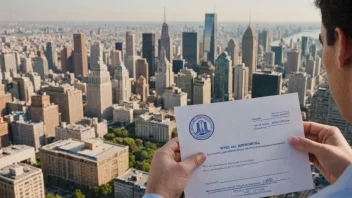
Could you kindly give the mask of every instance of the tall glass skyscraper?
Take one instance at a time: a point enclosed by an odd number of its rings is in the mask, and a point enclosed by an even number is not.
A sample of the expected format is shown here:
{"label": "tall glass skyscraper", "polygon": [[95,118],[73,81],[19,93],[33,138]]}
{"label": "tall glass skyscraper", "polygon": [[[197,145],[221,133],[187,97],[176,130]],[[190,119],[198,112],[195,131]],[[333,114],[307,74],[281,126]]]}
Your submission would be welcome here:
{"label": "tall glass skyscraper", "polygon": [[199,42],[198,33],[196,32],[183,32],[182,37],[182,53],[183,57],[187,63],[187,67],[194,69],[196,71],[198,70],[199,58]]}
{"label": "tall glass skyscraper", "polygon": [[153,33],[144,33],[142,36],[142,43],[143,41],[142,50],[143,58],[146,58],[149,68],[149,77],[154,76],[155,74],[156,69],[155,60],[155,34]]}
{"label": "tall glass skyscraper", "polygon": [[232,89],[233,78],[233,74],[231,57],[229,56],[227,52],[222,52],[224,53],[220,54],[216,61],[215,79],[215,83],[214,92],[215,92],[214,97],[214,101],[217,102],[221,102],[228,101],[232,99],[233,87]]}
{"label": "tall glass skyscraper", "polygon": [[309,48],[308,50],[308,44],[309,38],[304,36],[302,38],[302,56],[305,56],[308,52]]}
{"label": "tall glass skyscraper", "polygon": [[217,14],[215,13],[211,13],[213,14],[205,14],[205,21],[204,36],[203,40],[204,50],[204,54],[206,54],[207,60],[211,61],[214,65],[216,57],[217,41]]}

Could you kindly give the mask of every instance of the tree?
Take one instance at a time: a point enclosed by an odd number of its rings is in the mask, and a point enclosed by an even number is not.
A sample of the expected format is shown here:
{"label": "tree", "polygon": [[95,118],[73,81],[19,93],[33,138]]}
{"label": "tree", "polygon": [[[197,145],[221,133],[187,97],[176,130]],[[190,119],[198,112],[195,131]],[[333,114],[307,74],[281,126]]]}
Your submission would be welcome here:
{"label": "tree", "polygon": [[36,160],[35,167],[40,168],[41,168],[41,164],[40,157],[39,153],[37,154],[36,155]]}
{"label": "tree", "polygon": [[148,148],[155,150],[159,149],[158,148],[156,144],[149,141],[148,141],[146,142],[145,143],[145,147]]}
{"label": "tree", "polygon": [[116,137],[119,137],[120,132],[121,134],[121,129],[119,128],[113,128],[112,131]]}
{"label": "tree", "polygon": [[76,189],[75,192],[74,192],[72,197],[75,198],[85,198],[85,195],[82,193],[80,189]]}
{"label": "tree", "polygon": [[54,195],[56,196],[50,194],[46,194],[45,197],[46,198],[62,198],[62,197],[58,195]]}
{"label": "tree", "polygon": [[115,137],[114,133],[109,133],[105,135],[104,138],[109,141],[112,141]]}
{"label": "tree", "polygon": [[139,139],[136,139],[135,141],[137,146],[140,147],[144,146],[143,145],[143,140]]}
{"label": "tree", "polygon": [[113,187],[109,184],[103,184],[105,185],[101,185],[99,188],[99,191],[101,195],[105,196],[112,195],[113,191]]}
{"label": "tree", "polygon": [[178,133],[177,128],[174,128],[172,131],[172,138],[178,137]]}
{"label": "tree", "polygon": [[142,151],[136,152],[135,156],[136,156],[137,161],[141,161],[149,159],[149,155],[147,151],[143,150]]}
{"label": "tree", "polygon": [[124,138],[123,140],[123,144],[129,146],[129,147],[132,151],[133,152],[139,149],[137,148],[139,147],[137,147],[134,139],[130,138]]}
{"label": "tree", "polygon": [[137,169],[147,172],[149,172],[150,168],[150,164],[144,161],[142,162],[137,162]]}

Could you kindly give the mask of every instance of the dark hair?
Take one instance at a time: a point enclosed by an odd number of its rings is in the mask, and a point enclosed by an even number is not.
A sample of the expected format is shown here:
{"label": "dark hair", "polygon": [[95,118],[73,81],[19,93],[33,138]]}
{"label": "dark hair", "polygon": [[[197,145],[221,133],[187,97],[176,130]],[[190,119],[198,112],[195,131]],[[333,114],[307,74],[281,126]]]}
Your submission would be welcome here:
{"label": "dark hair", "polygon": [[322,16],[322,22],[325,27],[327,30],[327,44],[331,46],[332,45],[334,45],[336,39],[336,35],[335,28],[341,28],[344,32],[347,38],[352,38],[352,24],[351,26],[352,18],[352,1],[350,0],[315,0],[315,5],[319,8],[320,8]]}

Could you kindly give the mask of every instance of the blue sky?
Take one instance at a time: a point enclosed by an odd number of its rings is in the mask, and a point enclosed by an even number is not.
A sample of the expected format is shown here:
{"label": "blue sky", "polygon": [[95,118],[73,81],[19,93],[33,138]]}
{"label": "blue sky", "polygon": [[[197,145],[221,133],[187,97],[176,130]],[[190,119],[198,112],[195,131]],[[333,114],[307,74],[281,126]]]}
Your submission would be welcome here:
{"label": "blue sky", "polygon": [[253,21],[277,22],[318,22],[320,18],[319,10],[314,7],[314,0],[0,0],[0,21],[103,21],[159,21],[163,19],[163,8],[167,7],[167,17],[168,21],[204,21],[204,12],[213,12],[215,3],[219,21],[248,21],[249,12],[251,11]]}

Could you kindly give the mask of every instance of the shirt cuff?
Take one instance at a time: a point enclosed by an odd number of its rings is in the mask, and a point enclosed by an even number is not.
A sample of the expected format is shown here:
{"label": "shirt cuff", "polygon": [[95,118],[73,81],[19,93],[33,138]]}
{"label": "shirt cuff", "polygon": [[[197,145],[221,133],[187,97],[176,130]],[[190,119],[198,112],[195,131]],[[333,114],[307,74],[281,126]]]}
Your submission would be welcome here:
{"label": "shirt cuff", "polygon": [[162,196],[155,194],[147,194],[142,197],[144,198],[164,198]]}

